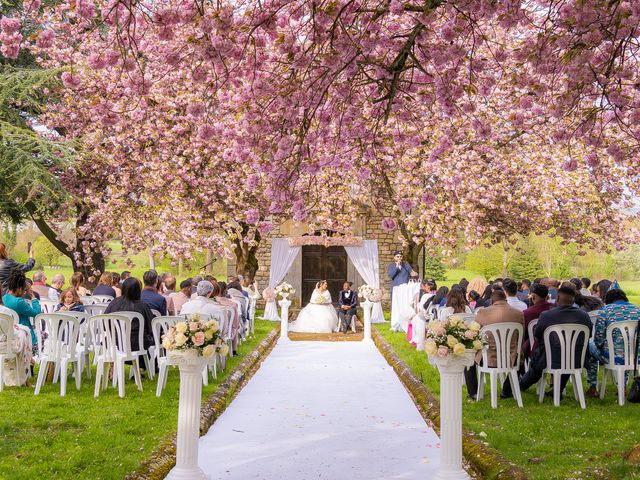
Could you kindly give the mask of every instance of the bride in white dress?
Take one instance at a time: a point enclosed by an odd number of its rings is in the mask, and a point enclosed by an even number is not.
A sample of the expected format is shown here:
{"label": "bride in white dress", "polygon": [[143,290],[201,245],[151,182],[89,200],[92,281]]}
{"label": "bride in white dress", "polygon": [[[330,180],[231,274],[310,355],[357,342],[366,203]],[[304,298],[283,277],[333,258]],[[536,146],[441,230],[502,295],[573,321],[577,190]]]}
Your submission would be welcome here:
{"label": "bride in white dress", "polygon": [[323,280],[316,285],[316,288],[312,294],[310,303],[301,310],[296,320],[289,327],[289,331],[294,332],[321,333],[330,333],[336,331],[338,326],[338,317],[335,309],[332,304],[331,294],[328,290],[327,282]]}

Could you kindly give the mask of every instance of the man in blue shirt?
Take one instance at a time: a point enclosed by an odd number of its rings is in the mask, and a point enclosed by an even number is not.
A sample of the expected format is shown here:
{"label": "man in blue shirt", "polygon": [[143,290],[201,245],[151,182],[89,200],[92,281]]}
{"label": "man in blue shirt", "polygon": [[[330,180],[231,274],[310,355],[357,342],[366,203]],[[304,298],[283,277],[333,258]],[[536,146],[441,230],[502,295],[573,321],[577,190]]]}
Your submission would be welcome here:
{"label": "man in blue shirt", "polygon": [[154,270],[150,270],[144,273],[143,278],[144,288],[141,293],[141,300],[148,305],[150,309],[159,311],[162,316],[167,315],[167,303],[165,297],[158,292],[158,273]]}
{"label": "man in blue shirt", "polygon": [[394,261],[388,266],[387,273],[392,282],[392,288],[404,284],[408,283],[410,276],[417,275],[408,262],[403,261],[402,253],[399,249],[394,252]]}

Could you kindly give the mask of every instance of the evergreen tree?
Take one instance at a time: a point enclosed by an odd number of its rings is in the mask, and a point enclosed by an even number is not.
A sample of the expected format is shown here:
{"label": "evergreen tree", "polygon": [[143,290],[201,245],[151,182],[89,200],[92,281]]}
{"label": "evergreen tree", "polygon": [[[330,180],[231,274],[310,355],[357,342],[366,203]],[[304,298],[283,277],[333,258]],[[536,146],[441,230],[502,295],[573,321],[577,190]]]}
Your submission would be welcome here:
{"label": "evergreen tree", "polygon": [[521,250],[517,250],[511,259],[508,268],[510,276],[517,280],[528,279],[532,279],[544,276],[544,268],[537,252],[529,248]]}
{"label": "evergreen tree", "polygon": [[442,256],[440,255],[433,256],[426,254],[424,260],[424,278],[427,279],[441,280],[445,280],[446,269],[442,262]]}

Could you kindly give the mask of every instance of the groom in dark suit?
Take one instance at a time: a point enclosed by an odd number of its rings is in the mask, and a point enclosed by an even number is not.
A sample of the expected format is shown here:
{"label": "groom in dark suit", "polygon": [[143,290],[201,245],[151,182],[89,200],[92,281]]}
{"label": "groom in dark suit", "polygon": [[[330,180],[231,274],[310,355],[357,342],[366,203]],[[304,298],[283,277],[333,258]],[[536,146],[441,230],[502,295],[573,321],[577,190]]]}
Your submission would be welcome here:
{"label": "groom in dark suit", "polygon": [[352,282],[345,281],[343,285],[343,289],[339,294],[338,302],[339,308],[338,315],[341,321],[343,331],[346,335],[348,329],[351,324],[352,318],[356,313],[357,299],[357,293],[351,290]]}

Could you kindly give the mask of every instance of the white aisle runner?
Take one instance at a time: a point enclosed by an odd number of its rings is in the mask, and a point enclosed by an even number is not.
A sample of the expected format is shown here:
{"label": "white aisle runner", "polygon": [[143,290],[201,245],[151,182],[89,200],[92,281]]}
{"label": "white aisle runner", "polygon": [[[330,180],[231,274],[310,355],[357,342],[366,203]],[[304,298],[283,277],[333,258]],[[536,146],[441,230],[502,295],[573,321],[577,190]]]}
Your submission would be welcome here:
{"label": "white aisle runner", "polygon": [[357,342],[292,342],[277,345],[254,376],[199,443],[199,465],[212,480],[223,479],[247,480],[252,479],[277,480],[426,479],[434,477],[439,461],[439,440],[434,431],[427,426],[400,381],[374,345]]}

